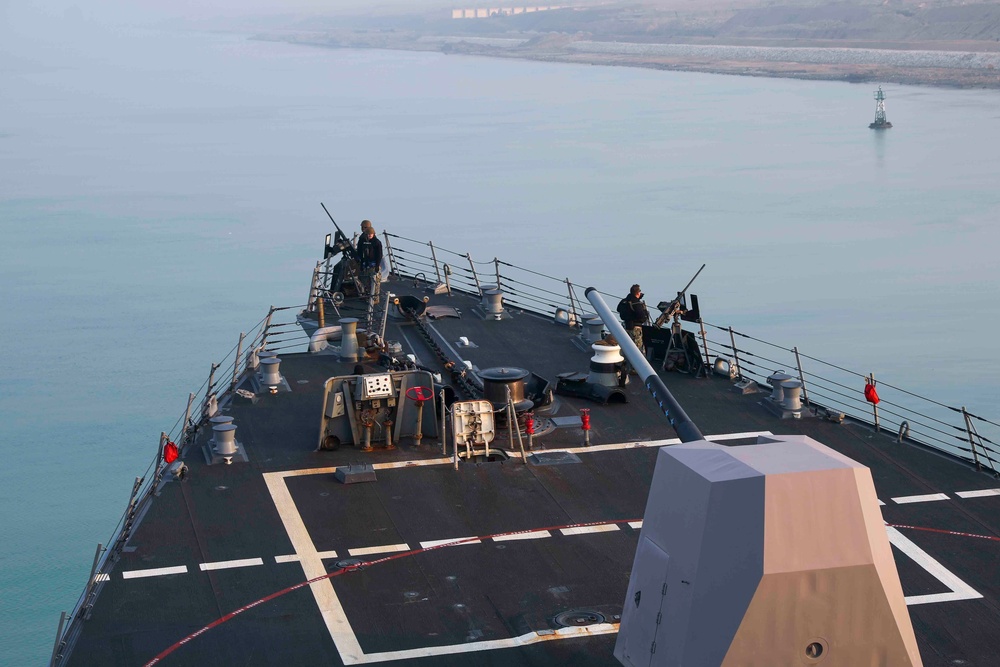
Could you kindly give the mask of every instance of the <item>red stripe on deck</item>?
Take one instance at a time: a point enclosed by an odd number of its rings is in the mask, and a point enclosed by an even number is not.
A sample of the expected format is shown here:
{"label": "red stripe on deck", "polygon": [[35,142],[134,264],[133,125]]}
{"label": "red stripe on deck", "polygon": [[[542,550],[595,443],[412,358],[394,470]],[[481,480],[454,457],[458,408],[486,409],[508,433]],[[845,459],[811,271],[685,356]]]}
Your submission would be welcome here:
{"label": "red stripe on deck", "polygon": [[362,562],[300,583],[273,593],[234,610],[171,645],[146,663],[143,667],[150,667],[159,663],[175,651],[200,636],[240,614],[286,594],[325,579],[329,579],[353,570],[380,564],[426,552],[492,538],[600,525],[634,522],[639,519],[629,519],[614,521],[598,521],[551,526],[540,528],[505,532],[464,538],[442,544],[416,549]]}

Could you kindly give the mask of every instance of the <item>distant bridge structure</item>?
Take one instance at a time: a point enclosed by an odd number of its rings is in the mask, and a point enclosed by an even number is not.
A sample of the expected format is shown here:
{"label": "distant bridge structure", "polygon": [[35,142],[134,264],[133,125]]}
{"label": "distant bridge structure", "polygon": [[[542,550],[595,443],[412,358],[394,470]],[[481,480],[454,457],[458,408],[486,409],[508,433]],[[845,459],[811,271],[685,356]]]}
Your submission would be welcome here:
{"label": "distant bridge structure", "polygon": [[508,16],[520,14],[560,9],[565,8],[561,6],[533,6],[529,7],[484,8],[474,8],[452,9],[452,19],[464,19],[487,18],[502,16]]}

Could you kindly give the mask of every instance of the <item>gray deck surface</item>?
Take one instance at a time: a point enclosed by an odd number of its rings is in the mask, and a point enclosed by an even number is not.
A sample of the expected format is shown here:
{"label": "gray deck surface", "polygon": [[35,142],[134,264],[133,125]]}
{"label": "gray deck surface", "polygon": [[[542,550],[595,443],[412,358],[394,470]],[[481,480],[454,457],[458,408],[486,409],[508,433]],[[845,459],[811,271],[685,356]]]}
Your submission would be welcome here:
{"label": "gray deck surface", "polygon": [[[538,539],[484,541],[407,555],[334,577],[331,582],[358,643],[366,655],[509,639],[539,632],[552,640],[521,647],[407,658],[399,662],[450,665],[617,665],[611,654],[616,634],[554,639],[554,615],[569,610],[592,610],[613,622],[621,610],[639,532],[627,523],[641,519],[657,448],[635,447],[600,451],[576,450],[580,463],[543,466],[519,462],[443,464],[378,469],[376,483],[342,485],[328,471],[283,478],[315,549],[338,553],[322,562],[331,573],[351,549],[403,544],[413,551],[426,542],[593,522],[611,523],[605,531],[571,535],[555,530]],[[68,665],[141,665],[175,642],[237,608],[305,580],[301,563],[275,561],[295,552],[263,474],[325,468],[363,462],[379,464],[440,458],[440,442],[427,439],[418,451],[407,438],[397,450],[365,453],[346,445],[336,452],[316,452],[325,379],[352,373],[353,365],[338,362],[332,355],[282,354],[281,370],[292,391],[228,406],[250,462],[208,466],[198,448],[210,435],[203,431],[184,457],[191,469],[187,480],[167,483],[136,529],[68,659]],[[738,395],[725,378],[696,379],[676,372],[663,379],[705,435],[757,432],[808,435],[870,467],[887,522],[1000,537],[1000,496],[961,499],[955,492],[1000,487],[998,480],[949,458],[896,440],[859,423],[834,424],[811,418],[781,421],[758,404],[766,394]],[[905,536],[983,597],[909,606],[925,666],[996,665],[1000,638],[1000,542],[941,533],[900,529]],[[334,665],[343,663],[308,586],[276,598],[206,632],[164,659],[163,665]],[[517,312],[502,321],[486,321],[474,315],[475,298],[435,296],[430,303],[460,306],[464,317],[431,323],[449,345],[467,335],[477,348],[454,348],[479,368],[508,365],[526,368],[554,382],[559,372],[587,370],[590,354],[571,343],[577,332],[537,316]],[[629,404],[604,406],[558,396],[557,416],[574,416],[583,407],[592,409],[592,446],[675,438],[647,391],[635,381],[628,386]],[[893,547],[906,596],[949,592],[927,568]],[[427,367],[441,367],[412,324],[391,319],[386,338],[399,341]],[[580,429],[562,428],[535,440],[535,450],[582,447]],[[186,566],[186,573],[125,579],[123,572]],[[200,564],[258,558],[261,564],[202,572]],[[948,500],[899,504],[892,497],[945,493]],[[396,280],[390,289],[424,295],[422,288]]]}

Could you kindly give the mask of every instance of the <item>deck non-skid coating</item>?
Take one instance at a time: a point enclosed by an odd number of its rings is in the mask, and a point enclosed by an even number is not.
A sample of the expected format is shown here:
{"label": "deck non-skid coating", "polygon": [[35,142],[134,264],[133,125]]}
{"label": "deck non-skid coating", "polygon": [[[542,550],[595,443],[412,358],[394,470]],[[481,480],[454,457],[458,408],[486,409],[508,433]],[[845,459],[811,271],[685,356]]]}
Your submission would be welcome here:
{"label": "deck non-skid coating", "polygon": [[[597,524],[556,529],[566,540],[557,558],[569,558],[569,552],[585,549],[580,538],[621,531],[616,523],[599,523],[600,517],[570,517],[544,489],[545,481],[534,478],[532,467],[519,463],[487,464],[471,471],[473,479],[464,484],[461,478],[471,473],[464,465],[457,480],[449,458],[423,460],[409,465],[375,465],[379,469],[397,476],[382,475],[376,485],[337,485],[331,479],[333,468],[265,473],[265,480],[307,579],[322,575],[326,570],[308,524],[325,535],[324,539],[362,540],[361,535],[332,535],[329,526],[345,526],[332,518],[338,513],[347,513],[359,520],[350,522],[352,527],[391,539],[403,537],[400,532],[419,525],[420,502],[423,475],[435,475],[435,502],[447,507],[449,481],[457,491],[455,497],[474,504],[473,496],[487,495],[479,501],[484,508],[495,507],[487,477],[500,473],[493,490],[515,500],[507,502],[505,511],[481,514],[456,510],[451,524],[456,528],[478,528],[472,532],[458,532],[433,539],[408,539],[407,543],[427,547],[461,548],[470,552],[457,573],[441,575],[441,581],[458,580],[462,575],[476,582],[475,594],[463,594],[444,604],[471,616],[476,597],[498,596],[506,591],[489,591],[489,581],[501,571],[514,574],[513,582],[524,584],[524,578],[515,575],[519,569],[533,568],[531,580],[537,586],[539,557],[517,558],[507,551],[499,562],[490,566],[488,553],[471,553],[473,549],[497,549],[482,544],[479,535],[498,534],[495,543],[535,541],[552,536],[552,531],[525,532],[542,525],[566,525],[596,520]],[[616,632],[616,624],[572,631],[511,634],[509,624],[495,622],[496,610],[478,615],[487,621],[459,644],[435,642],[399,650],[365,651],[336,588],[351,586],[351,576],[311,584],[317,606],[345,665],[510,648],[543,641]],[[647,452],[645,459],[655,454],[655,448],[677,440],[609,444],[572,450],[593,460],[609,453]],[[601,603],[619,606],[630,566],[629,551],[635,549],[632,535],[618,549],[626,558],[617,558],[619,568],[612,594]],[[586,588],[598,588],[607,571],[593,571],[582,561],[579,568],[570,567],[576,590],[584,589],[579,579],[592,579]],[[372,575],[385,582],[404,583],[412,579],[402,574],[409,566],[405,562],[379,565],[381,571]],[[386,583],[371,586],[363,603],[351,608],[354,615],[367,609],[392,609],[392,601],[373,605],[371,589],[385,589]],[[550,506],[547,511],[539,502],[517,505],[518,491],[535,486],[540,487],[537,499]],[[418,497],[395,496],[401,509],[416,512],[393,521],[388,505],[396,491]],[[621,520],[631,518],[644,500],[644,490],[635,489],[630,503],[632,511],[619,512]],[[398,596],[397,604],[419,604],[419,589],[408,599],[399,586],[388,594]],[[757,434],[738,433],[716,436],[720,440],[746,439]],[[428,579],[422,571],[412,576],[417,590]],[[433,525],[438,528],[450,522],[436,515]],[[504,635],[475,641],[476,633]],[[385,622],[406,627],[405,619],[395,618]],[[326,501],[329,508],[316,512],[315,503]],[[297,485],[300,502],[296,503],[290,484]],[[413,610],[425,619],[420,625],[427,625],[425,609]],[[553,600],[552,612],[559,610],[560,600]],[[474,527],[461,522],[479,518]],[[428,553],[423,558],[433,560],[435,554]],[[539,473],[547,475],[551,472],[536,468]],[[441,637],[445,631],[428,633]],[[569,588],[554,584],[553,589]],[[509,615],[516,616],[516,606]]]}
{"label": "deck non-skid coating", "polygon": [[[398,608],[386,622],[401,627],[411,625],[398,610],[402,605],[413,604],[415,614],[440,616],[444,625],[457,620],[448,618],[441,606],[466,617],[465,624],[469,626],[473,616],[471,597],[491,597],[488,581],[501,570],[515,571],[538,561],[534,558],[519,559],[508,553],[500,563],[492,563],[488,553],[479,552],[462,559],[464,566],[449,566],[450,575],[441,576],[442,580],[482,576],[487,582],[477,581],[474,594],[451,598],[444,603],[430,604],[422,589],[427,587],[429,567],[396,563],[377,565],[385,569],[370,576],[399,585],[389,591],[388,599],[375,600],[366,597],[357,604],[344,606],[336,587],[349,588],[351,579],[326,580],[312,584],[318,607],[345,664],[358,664],[494,650],[528,645],[535,641],[583,637],[580,632],[561,632],[554,635],[538,631],[512,636],[480,639],[485,635],[509,633],[510,625],[483,623],[491,614],[483,613],[478,616],[479,626],[472,634],[456,638],[455,644],[433,642],[403,649],[366,652],[352,626],[347,610]],[[310,578],[323,571],[322,560],[286,483],[300,478],[330,476],[332,469],[318,469],[270,473],[264,476],[293,544],[303,545],[303,552],[297,554],[305,575]],[[929,578],[937,582],[944,592],[906,596],[907,605],[916,605],[974,599],[983,596],[894,527],[887,527],[889,541]],[[508,533],[491,536],[489,541],[497,543],[545,539],[556,533],[569,537],[619,532],[621,527],[614,522],[535,531],[508,518]],[[483,536],[497,527],[494,523],[480,532],[417,542],[421,548],[485,547]],[[386,467],[399,475],[410,475],[429,465],[448,469],[450,460],[423,460],[419,465]],[[636,443],[622,443],[578,450],[583,455],[643,449]],[[617,623],[590,627],[586,635],[617,632]],[[746,433],[709,436],[722,441],[747,438]],[[441,628],[427,632],[428,624],[424,621],[422,631],[436,639],[446,634]],[[365,521],[365,525],[378,531],[393,530],[393,526]],[[368,617],[360,626],[367,628],[379,623],[379,619]],[[420,491],[420,482],[415,480],[403,486]],[[373,588],[386,589],[386,583],[364,586],[369,593]],[[642,521],[628,521],[625,525],[640,530]],[[419,644],[415,633],[400,641]],[[527,518],[537,518],[539,508],[535,507]],[[597,571],[594,576],[606,576],[609,572]],[[404,591],[407,581],[414,590]],[[359,487],[340,487],[347,492]],[[634,550],[634,538],[630,537],[629,543]],[[377,505],[372,495],[370,505]]]}

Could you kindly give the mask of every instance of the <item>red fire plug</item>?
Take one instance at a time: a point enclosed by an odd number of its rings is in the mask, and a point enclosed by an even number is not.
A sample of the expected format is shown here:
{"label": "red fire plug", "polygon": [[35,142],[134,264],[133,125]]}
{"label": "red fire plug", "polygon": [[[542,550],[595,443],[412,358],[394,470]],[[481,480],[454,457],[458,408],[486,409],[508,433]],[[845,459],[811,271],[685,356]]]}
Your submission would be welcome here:
{"label": "red fire plug", "polygon": [[590,415],[590,409],[585,408],[580,410],[581,416],[581,425],[584,435],[584,446],[590,446],[590,432],[591,428]]}
{"label": "red fire plug", "polygon": [[525,431],[527,435],[528,447],[529,452],[533,449],[533,436],[535,432],[535,421],[533,413],[529,412],[525,414]]}

